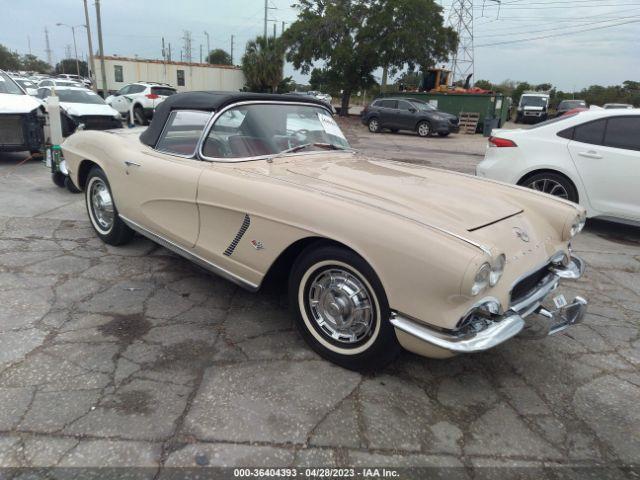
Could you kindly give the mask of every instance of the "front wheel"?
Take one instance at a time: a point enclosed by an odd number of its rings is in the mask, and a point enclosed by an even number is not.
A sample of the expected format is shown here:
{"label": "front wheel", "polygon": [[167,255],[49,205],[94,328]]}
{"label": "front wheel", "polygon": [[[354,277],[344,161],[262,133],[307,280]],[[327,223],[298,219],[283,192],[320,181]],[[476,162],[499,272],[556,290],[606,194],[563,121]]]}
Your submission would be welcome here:
{"label": "front wheel", "polygon": [[380,131],[380,125],[379,121],[375,116],[368,121],[368,127],[370,132],[373,133],[379,133]]}
{"label": "front wheel", "polygon": [[544,172],[542,173],[536,174],[520,182],[520,184],[529,188],[556,196],[577,203],[578,201],[578,194],[576,189],[572,182],[562,175],[550,172]]}
{"label": "front wheel", "polygon": [[417,132],[420,137],[428,137],[431,133],[431,127],[428,121],[421,121],[417,126]]}
{"label": "front wheel", "polygon": [[133,114],[136,121],[142,126],[146,126],[148,123],[143,111],[142,107],[138,106],[137,105],[134,109],[134,113]]}
{"label": "front wheel", "polygon": [[393,326],[389,323],[390,312],[385,293],[379,279],[369,264],[361,257],[348,249],[335,246],[310,246],[297,260],[290,275],[289,284],[289,295],[298,330],[310,347],[323,357],[345,368],[360,371],[371,371],[380,369],[389,364],[401,350]]}
{"label": "front wheel", "polygon": [[100,239],[106,243],[115,246],[122,245],[130,241],[134,233],[123,221],[119,216],[106,175],[102,169],[98,167],[93,167],[87,178],[85,192],[85,198],[88,214],[93,227]]}

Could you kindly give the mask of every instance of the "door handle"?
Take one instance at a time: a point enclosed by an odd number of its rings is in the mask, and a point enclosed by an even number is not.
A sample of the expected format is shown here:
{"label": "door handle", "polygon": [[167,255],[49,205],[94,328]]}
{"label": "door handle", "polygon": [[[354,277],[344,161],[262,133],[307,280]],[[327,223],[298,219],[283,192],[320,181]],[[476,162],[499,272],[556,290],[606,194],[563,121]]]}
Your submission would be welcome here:
{"label": "door handle", "polygon": [[135,166],[136,167],[140,167],[141,165],[137,163],[130,161],[124,161],[124,164],[129,167]]}
{"label": "door handle", "polygon": [[602,159],[603,157],[595,151],[591,150],[591,151],[584,152],[580,152],[578,153],[579,155],[587,158],[598,159]]}

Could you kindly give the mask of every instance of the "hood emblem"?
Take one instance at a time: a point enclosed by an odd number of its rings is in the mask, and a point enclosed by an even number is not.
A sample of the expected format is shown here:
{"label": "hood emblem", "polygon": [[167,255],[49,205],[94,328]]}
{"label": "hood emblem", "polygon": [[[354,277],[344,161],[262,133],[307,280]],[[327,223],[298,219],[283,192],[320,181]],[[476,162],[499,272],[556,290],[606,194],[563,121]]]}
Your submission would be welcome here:
{"label": "hood emblem", "polygon": [[527,244],[530,240],[530,238],[527,232],[523,229],[519,227],[514,227],[513,230],[516,236],[522,240],[523,242],[527,242]]}
{"label": "hood emblem", "polygon": [[260,250],[264,249],[264,246],[262,242],[254,239],[255,240],[251,240],[251,244],[256,250]]}

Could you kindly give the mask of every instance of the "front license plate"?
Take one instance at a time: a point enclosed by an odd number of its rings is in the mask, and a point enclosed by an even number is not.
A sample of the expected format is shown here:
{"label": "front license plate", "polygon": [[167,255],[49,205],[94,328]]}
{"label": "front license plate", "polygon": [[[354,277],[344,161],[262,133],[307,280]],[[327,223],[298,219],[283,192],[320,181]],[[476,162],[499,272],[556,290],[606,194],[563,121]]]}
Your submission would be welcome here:
{"label": "front license plate", "polygon": [[567,304],[566,297],[565,299],[564,295],[560,294],[553,298],[553,301],[557,309],[564,308]]}

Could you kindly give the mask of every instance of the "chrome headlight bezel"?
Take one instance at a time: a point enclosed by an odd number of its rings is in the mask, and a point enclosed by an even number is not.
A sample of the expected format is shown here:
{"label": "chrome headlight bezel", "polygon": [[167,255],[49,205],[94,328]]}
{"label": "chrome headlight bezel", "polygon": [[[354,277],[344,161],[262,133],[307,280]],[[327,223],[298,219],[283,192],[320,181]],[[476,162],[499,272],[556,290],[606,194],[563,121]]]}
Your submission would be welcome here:
{"label": "chrome headlight bezel", "polygon": [[489,286],[490,282],[490,276],[492,268],[489,262],[484,262],[478,269],[474,277],[473,283],[471,287],[470,292],[472,296],[476,296],[485,290]]}
{"label": "chrome headlight bezel", "polygon": [[567,221],[564,228],[563,236],[563,240],[566,241],[573,239],[576,235],[582,231],[586,223],[586,216],[584,212],[580,212],[574,217]]}
{"label": "chrome headlight bezel", "polygon": [[495,260],[491,268],[489,279],[489,283],[492,287],[496,285],[502,277],[506,263],[506,258],[505,254],[500,254]]}

